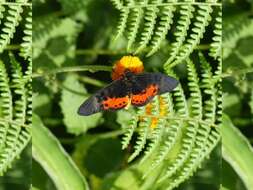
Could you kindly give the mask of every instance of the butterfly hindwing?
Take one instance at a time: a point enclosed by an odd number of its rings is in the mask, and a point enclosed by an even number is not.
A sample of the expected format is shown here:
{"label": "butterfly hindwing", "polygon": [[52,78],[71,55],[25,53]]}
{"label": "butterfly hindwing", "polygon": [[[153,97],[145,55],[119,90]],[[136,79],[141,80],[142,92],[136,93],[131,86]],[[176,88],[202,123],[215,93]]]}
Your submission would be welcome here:
{"label": "butterfly hindwing", "polygon": [[87,116],[104,110],[110,110],[112,111],[117,110],[123,108],[128,105],[129,99],[129,93],[127,84],[122,80],[115,80],[115,81],[111,83],[111,84],[95,93],[94,95],[89,98],[79,107],[78,114]]}
{"label": "butterfly hindwing", "polygon": [[132,82],[132,88],[131,93],[132,91],[131,101],[132,105],[137,106],[143,106],[150,102],[154,97],[154,96],[162,94],[166,92],[170,92],[171,91],[177,86],[178,82],[177,80],[172,77],[159,73],[141,73],[143,74],[133,75]]}

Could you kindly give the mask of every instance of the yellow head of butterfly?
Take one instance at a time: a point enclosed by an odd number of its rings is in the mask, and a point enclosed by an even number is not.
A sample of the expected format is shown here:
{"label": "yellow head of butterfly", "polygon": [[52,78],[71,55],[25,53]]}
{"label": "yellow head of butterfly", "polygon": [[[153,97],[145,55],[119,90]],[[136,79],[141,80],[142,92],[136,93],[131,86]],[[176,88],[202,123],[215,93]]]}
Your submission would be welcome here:
{"label": "yellow head of butterfly", "polygon": [[124,74],[126,70],[131,71],[133,73],[137,74],[143,72],[144,68],[142,61],[136,56],[123,56],[120,60],[116,61],[115,65],[113,66],[112,79],[115,80],[121,78]]}

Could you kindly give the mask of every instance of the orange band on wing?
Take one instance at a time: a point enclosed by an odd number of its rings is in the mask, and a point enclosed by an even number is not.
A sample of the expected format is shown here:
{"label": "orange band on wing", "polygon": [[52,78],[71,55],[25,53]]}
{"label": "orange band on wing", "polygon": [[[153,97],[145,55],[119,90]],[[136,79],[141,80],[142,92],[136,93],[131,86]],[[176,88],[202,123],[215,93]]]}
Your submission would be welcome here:
{"label": "orange band on wing", "polygon": [[118,97],[120,98],[115,97],[111,98],[109,96],[106,100],[102,101],[102,103],[104,110],[113,109],[120,109],[126,106],[127,106],[127,105],[130,100],[128,96],[124,97]]}
{"label": "orange band on wing", "polygon": [[131,99],[131,103],[134,105],[142,105],[146,103],[147,103],[148,100],[153,97],[158,93],[158,86],[156,85],[151,85],[149,86],[139,94],[132,95]]}

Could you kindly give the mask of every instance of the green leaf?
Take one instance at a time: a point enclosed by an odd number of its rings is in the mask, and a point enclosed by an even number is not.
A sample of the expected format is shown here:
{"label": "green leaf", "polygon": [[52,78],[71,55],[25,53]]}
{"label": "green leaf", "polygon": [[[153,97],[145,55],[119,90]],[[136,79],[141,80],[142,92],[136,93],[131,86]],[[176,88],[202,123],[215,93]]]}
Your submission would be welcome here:
{"label": "green leaf", "polygon": [[33,30],[33,59],[36,59],[35,70],[38,66],[44,66],[40,62],[40,55],[48,56],[48,58],[52,59],[56,65],[60,66],[67,61],[66,58],[73,58],[74,56],[75,47],[74,43],[76,39],[77,35],[80,30],[81,26],[76,22],[70,18],[60,19],[52,15],[38,18],[33,20],[34,25]]}
{"label": "green leaf", "polygon": [[[86,157],[84,161],[87,169],[89,172],[94,174],[99,177],[103,177],[104,176],[111,171],[120,168],[120,164],[122,164],[123,158],[123,152],[121,149],[120,139],[115,139],[109,138],[111,139],[103,139],[99,140],[91,146],[88,148]],[[110,154],[107,153],[110,152]]]}
{"label": "green leaf", "polygon": [[251,114],[253,117],[253,87],[251,90],[251,97],[249,103],[249,105],[251,110]]}
{"label": "green leaf", "polygon": [[221,129],[222,139],[222,155],[225,160],[230,163],[230,164],[241,178],[247,188],[247,189],[251,189],[253,186],[253,164],[252,166],[253,160],[253,150],[250,144],[245,136],[235,127],[230,119],[227,115],[223,114],[223,121]]}
{"label": "green leaf", "polygon": [[60,144],[57,139],[53,135],[43,124],[39,117],[33,114],[33,125],[32,129],[33,141],[33,147],[32,151],[34,159],[39,162],[54,182],[58,190],[68,190],[72,189],[77,190],[84,190],[89,189],[86,181],[71,159]]}
{"label": "green leaf", "polygon": [[84,95],[86,94],[86,90],[84,88],[78,81],[77,75],[73,74],[70,75],[69,74],[63,84],[64,85],[64,89],[62,91],[61,101],[60,104],[64,117],[64,122],[66,125],[67,129],[69,133],[72,133],[77,135],[85,132],[90,128],[96,127],[101,121],[101,113],[96,114],[89,116],[81,116],[77,114],[77,111],[79,107],[84,101],[84,100],[88,98],[88,95]]}
{"label": "green leaf", "polygon": [[35,187],[31,187],[31,190],[41,190]]}
{"label": "green leaf", "polygon": [[50,177],[43,168],[37,161],[33,159],[32,162],[32,185],[35,187],[40,189],[41,190],[57,190],[54,184],[54,183]]}
{"label": "green leaf", "polygon": [[120,172],[113,173],[112,175],[108,175],[102,183],[101,188],[98,190],[106,190],[104,189],[111,190],[119,189],[124,190],[128,189],[135,190],[140,190],[140,182],[142,178],[141,174],[136,170],[134,169],[129,168]]}

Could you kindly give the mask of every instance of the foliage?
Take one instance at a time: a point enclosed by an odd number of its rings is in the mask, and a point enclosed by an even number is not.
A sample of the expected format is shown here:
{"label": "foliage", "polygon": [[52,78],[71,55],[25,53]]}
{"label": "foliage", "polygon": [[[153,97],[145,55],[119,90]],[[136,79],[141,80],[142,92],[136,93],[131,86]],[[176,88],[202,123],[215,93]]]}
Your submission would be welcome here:
{"label": "foliage", "polygon": [[[253,160],[253,150],[249,142],[233,124],[229,118],[225,115],[223,117],[223,126],[221,131],[223,139],[223,150],[222,148],[223,153],[222,153],[225,160],[231,164],[238,174],[243,181],[247,189],[250,189],[252,186],[252,181],[247,179],[252,179],[253,177],[253,172],[252,174],[253,169],[249,167],[251,167],[252,166],[247,163],[251,163]],[[233,143],[234,143],[235,146],[231,146],[229,145]],[[233,138],[233,142],[230,142],[232,140]]]}
{"label": "foliage", "polygon": [[[179,186],[193,175],[204,180],[201,170],[195,171],[204,164],[203,170],[211,171],[214,175],[206,180],[213,181],[212,189],[218,188],[216,171],[219,167],[215,167],[219,161],[219,148],[212,154],[209,168],[206,160],[220,140],[219,127],[221,120],[221,23],[220,2],[208,1],[198,4],[190,1],[185,3],[164,1],[138,1],[120,1],[114,0],[112,5],[109,1],[89,1],[79,4],[75,2],[60,0],[55,7],[51,3],[36,1],[34,8],[34,27],[33,46],[34,70],[33,74],[34,88],[33,110],[53,133],[54,139],[62,144],[88,182],[91,189],[149,189],[173,189],[178,186],[183,189],[186,185],[201,189],[205,184],[186,184]],[[181,84],[171,93],[157,97],[148,105],[139,109],[122,110],[115,113],[106,112],[87,117],[76,116],[76,112],[80,104],[90,95],[110,81],[111,63],[129,52],[135,52],[143,60],[146,70],[150,72],[159,71],[177,77]],[[46,189],[42,184],[52,184],[51,178],[56,186],[55,177],[60,174],[49,172],[46,166],[49,158],[55,160],[48,155],[48,159],[37,160],[47,173],[41,182],[34,187]],[[199,45],[203,45],[206,49],[202,51],[197,50]],[[118,148],[119,139],[121,139],[123,151]],[[118,11],[120,11],[119,22],[117,25]],[[45,145],[38,142],[37,146],[44,147]],[[34,173],[34,178],[38,178],[38,174]],[[76,71],[85,73],[70,73]],[[144,53],[150,57],[143,57]],[[173,36],[168,34],[173,31]]]}
{"label": "foliage", "polygon": [[29,128],[31,124],[31,85],[30,81],[32,76],[27,75],[23,75],[20,64],[15,59],[13,55],[10,55],[11,73],[9,78],[4,62],[0,62],[0,75],[1,97],[1,156],[0,161],[1,165],[0,166],[1,176],[11,164],[14,158],[16,158],[25,147],[30,139]]}
{"label": "foliage", "polygon": [[[1,189],[20,188],[28,188],[31,181],[29,177],[31,162],[31,148],[28,147],[31,137],[30,132],[32,112],[32,95],[31,76],[32,72],[31,53],[31,36],[32,32],[31,23],[31,5],[29,1],[25,0],[19,0],[10,2],[2,1],[0,3],[0,85],[0,163]],[[25,173],[29,176],[25,179],[21,174]],[[14,161],[18,158],[22,161]],[[21,163],[24,159],[27,163]],[[20,185],[16,183],[22,181]]]}
{"label": "foliage", "polygon": [[[252,173],[246,162],[252,160],[252,149],[249,141],[243,135],[252,138],[253,133],[249,130],[252,123],[253,106],[252,69],[252,21],[250,13],[252,6],[247,0],[225,1],[221,11],[221,1],[213,0],[196,1],[158,0],[108,0],[92,1],[66,0],[50,1],[34,0],[32,13],[30,0],[16,0],[14,1],[1,1],[0,8],[0,174],[5,176],[0,180],[6,180],[18,173],[24,178],[24,171],[20,172],[24,165],[15,171],[18,162],[12,163],[18,157],[29,156],[30,127],[32,123],[33,143],[33,189],[104,189],[199,189],[214,190],[220,187],[221,164],[220,141],[222,135],[224,139],[223,166],[223,189],[237,188],[241,190],[246,186],[251,186],[246,179],[252,177]],[[174,91],[157,97],[145,107],[101,113],[87,117],[77,116],[77,109],[82,102],[100,88],[111,82],[110,73],[113,62],[122,56],[130,53],[139,56],[143,62],[147,72],[160,72],[176,77],[180,83]],[[13,189],[21,189],[12,185],[6,184],[0,188]],[[222,88],[225,93],[223,100],[223,110],[228,116],[222,117]],[[240,158],[239,149],[244,156]]]}
{"label": "foliage", "polygon": [[[154,54],[163,44],[167,35],[173,30],[173,37],[169,34],[169,57],[165,65],[175,65],[180,63],[191,54],[204,36],[208,26],[214,24],[215,28],[213,31],[214,35],[212,38],[213,41],[210,50],[210,55],[215,58],[221,58],[221,10],[219,1],[205,1],[199,4],[193,1],[188,1],[182,2],[176,1],[166,1],[156,0],[150,1],[140,0],[142,1],[128,0],[123,1],[117,0],[111,0],[120,12],[119,22],[115,39],[117,39],[125,33],[128,41],[128,51],[138,53],[144,50],[147,52],[147,56]],[[214,10],[217,14],[211,14]],[[210,22],[214,19],[214,23]]]}
{"label": "foliage", "polygon": [[[37,127],[32,127],[32,134],[34,139],[33,142],[33,155],[36,160],[41,163],[53,180],[58,190],[59,189],[67,190],[70,189],[83,190],[88,189],[87,183],[74,166],[71,161],[71,160],[61,147],[59,143],[55,138],[45,127],[39,117],[34,114],[33,117],[33,125]],[[48,150],[55,154],[48,154]],[[64,168],[64,171],[61,171],[61,168]],[[48,149],[50,146],[50,150]]]}
{"label": "foliage", "polygon": [[14,38],[16,32],[17,34],[16,28],[18,27],[22,20],[26,20],[27,23],[24,26],[23,32],[23,36],[21,46],[22,46],[20,50],[21,51],[21,55],[25,58],[31,57],[31,36],[32,32],[31,23],[31,17],[32,13],[30,1],[28,0],[17,0],[13,3],[9,2],[1,2],[0,5],[0,22],[1,26],[0,45],[0,52],[2,53],[5,49],[7,45],[11,43],[11,39]]}
{"label": "foliage", "polygon": [[[253,23],[250,17],[252,6],[249,2],[243,1],[237,1],[233,2],[227,2],[225,5],[223,15],[223,24],[224,28],[223,33],[223,78],[224,76],[223,85],[223,89],[224,95],[223,102],[223,109],[227,116],[224,116],[223,132],[222,137],[224,139],[223,147],[224,153],[223,151],[224,162],[223,173],[226,174],[223,180],[223,186],[230,189],[235,187],[239,190],[244,189],[249,189],[252,187],[249,183],[252,176],[250,168],[248,166],[248,160],[252,160],[252,136],[253,134],[251,129],[252,123],[252,85],[253,87],[252,79],[253,75],[252,48],[251,44],[252,42],[252,30]],[[237,150],[240,150],[240,153],[234,151],[235,145],[237,146]],[[243,7],[238,6],[238,3],[243,3]]]}

